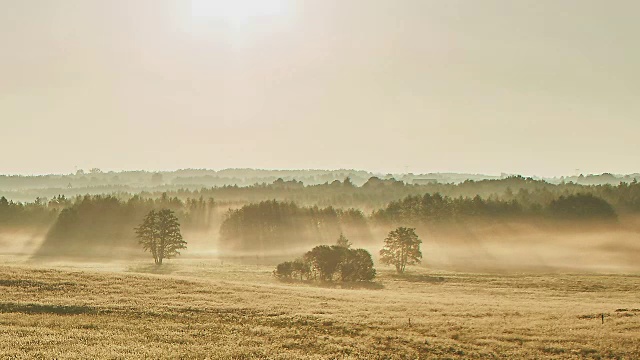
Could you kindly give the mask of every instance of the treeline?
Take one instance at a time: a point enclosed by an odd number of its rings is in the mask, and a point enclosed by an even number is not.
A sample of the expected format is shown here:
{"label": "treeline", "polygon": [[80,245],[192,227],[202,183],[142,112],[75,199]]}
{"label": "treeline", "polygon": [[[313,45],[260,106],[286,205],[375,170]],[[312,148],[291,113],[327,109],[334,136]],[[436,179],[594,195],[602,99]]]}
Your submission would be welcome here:
{"label": "treeline", "polygon": [[174,171],[163,171],[159,172],[145,171],[124,171],[120,172],[104,171],[98,168],[80,169],[71,174],[56,174],[33,176],[11,175],[0,175],[0,191],[13,191],[21,189],[72,188],[103,187],[118,187],[114,191],[120,191],[123,187],[140,188],[150,188],[179,186],[200,188],[204,187],[241,186],[250,186],[255,184],[272,183],[278,179],[289,181],[295,180],[308,185],[317,185],[331,182],[349,177],[354,184],[360,186],[373,176],[378,176],[382,178],[390,178],[394,177],[407,183],[412,183],[416,180],[420,181],[431,180],[444,183],[458,183],[467,179],[481,180],[483,179],[498,178],[494,176],[463,174],[407,174],[395,175],[391,174],[379,175],[366,171],[350,169],[326,170],[274,170],[252,169],[226,169],[222,170],[200,169],[185,169]]}
{"label": "treeline", "polygon": [[37,227],[46,225],[52,223],[58,215],[59,207],[52,205],[47,205],[42,203],[39,199],[32,203],[21,203],[7,200],[4,196],[0,198],[0,227],[5,228]]}
{"label": "treeline", "polygon": [[71,174],[57,174],[34,176],[10,175],[0,175],[0,192],[16,201],[28,201],[37,197],[50,197],[60,194],[70,197],[87,194],[95,195],[109,193],[152,191],[175,191],[180,189],[197,190],[206,187],[215,187],[236,186],[245,187],[257,184],[270,184],[279,179],[286,181],[297,181],[309,185],[329,183],[337,179],[351,178],[357,185],[361,185],[374,175],[370,172],[355,170],[270,170],[248,169],[226,169],[217,171],[205,169],[189,169],[159,172],[142,171],[104,172],[97,168],[85,170],[79,170]]}
{"label": "treeline", "polygon": [[408,185],[401,181],[373,177],[361,186],[354,185],[349,178],[315,186],[306,186],[298,181],[279,179],[272,183],[244,187],[230,186],[197,190],[179,190],[165,193],[145,192],[135,195],[128,193],[109,195],[88,195],[71,198],[60,195],[47,199],[39,198],[33,203],[20,203],[0,198],[0,224],[3,228],[53,225],[42,251],[61,249],[70,244],[89,243],[95,246],[102,242],[108,245],[123,244],[132,239],[132,230],[151,209],[167,208],[176,212],[186,232],[205,230],[220,233],[221,246],[228,250],[252,250],[264,252],[294,251],[293,247],[311,246],[326,243],[343,232],[358,243],[370,241],[370,227],[392,223],[411,225],[430,222],[472,218],[498,219],[517,218],[525,219],[550,218],[581,220],[592,219],[614,219],[617,215],[640,212],[640,184],[634,181],[617,185],[586,186],[569,183],[556,185],[528,178],[516,177],[499,180],[467,181],[456,185],[446,184]]}
{"label": "treeline", "polygon": [[[529,178],[515,177],[500,180],[466,181],[456,185],[450,184],[407,185],[403,182],[391,179],[381,179],[373,177],[360,187],[356,186],[348,179],[320,185],[306,186],[298,181],[287,181],[279,179],[270,184],[259,184],[247,187],[229,186],[196,190],[183,189],[161,193],[157,192],[142,192],[136,195],[126,192],[122,192],[110,195],[124,201],[138,198],[172,198],[181,204],[177,207],[193,207],[196,199],[214,199],[217,205],[224,208],[238,208],[242,206],[267,200],[275,200],[283,202],[293,202],[301,206],[309,206],[359,209],[367,214],[389,207],[388,212],[393,212],[399,201],[415,203],[426,194],[434,194],[432,199],[421,200],[434,202],[426,207],[433,210],[445,205],[446,209],[436,210],[439,214],[483,212],[492,215],[503,213],[510,214],[522,212],[531,214],[540,212],[562,196],[566,197],[579,194],[590,194],[609,203],[618,214],[640,212],[640,185],[635,181],[620,184],[616,186],[608,185],[586,186],[569,183],[555,185]],[[78,195],[70,199],[64,195],[57,195],[50,198],[38,198],[32,203],[21,203],[4,199],[0,210],[5,223],[17,222],[28,223],[40,221],[42,213],[53,213],[69,206],[78,199],[82,199],[85,195]],[[436,194],[449,199],[446,204],[441,204]],[[482,201],[469,202],[478,196]]]}
{"label": "treeline", "polygon": [[329,241],[336,238],[343,232],[353,239],[367,239],[369,235],[367,220],[363,212],[356,209],[339,209],[331,207],[321,208],[316,206],[310,207],[300,206],[292,202],[284,202],[272,200],[247,205],[235,210],[229,210],[220,228],[221,244],[228,250],[258,250],[262,252],[279,252],[291,250],[292,246],[306,246]]}
{"label": "treeline", "polygon": [[457,184],[432,183],[423,185],[415,185],[392,179],[371,178],[361,186],[356,186],[350,179],[338,180],[325,184],[307,186],[295,181],[279,181],[269,184],[258,184],[247,187],[228,186],[226,187],[202,189],[198,191],[180,190],[168,193],[179,198],[200,196],[215,198],[218,202],[242,205],[268,200],[294,202],[303,206],[310,206],[348,208],[356,208],[368,213],[386,206],[391,202],[410,196],[421,196],[427,193],[438,194],[452,198],[472,198],[479,196],[484,199],[508,202],[514,200],[524,207],[545,207],[560,197],[581,194],[589,194],[603,199],[612,205],[618,213],[640,212],[640,184],[634,180],[628,183],[621,183],[617,185],[581,185],[573,183],[552,184],[544,181],[516,176],[498,180],[467,181]]}
{"label": "treeline", "polygon": [[216,212],[216,203],[212,199],[206,200],[202,198],[183,201],[175,197],[170,197],[165,194],[155,199],[135,196],[125,201],[114,196],[104,195],[78,197],[72,201],[69,207],[61,210],[36,255],[44,255],[93,256],[108,257],[124,248],[134,248],[137,244],[133,230],[151,210],[162,209],[170,209],[176,213],[185,231],[201,231],[219,227],[218,216]]}
{"label": "treeline", "polygon": [[410,196],[390,203],[385,207],[366,216],[362,211],[355,209],[342,210],[331,207],[324,208],[300,206],[292,202],[267,201],[248,205],[228,212],[221,226],[221,245],[229,250],[258,251],[262,252],[277,251],[289,251],[305,246],[325,243],[343,233],[360,243],[371,241],[371,227],[393,225],[416,225],[437,222],[460,221],[474,219],[491,221],[503,219],[537,220],[610,221],[617,219],[617,213],[608,202],[591,194],[581,194],[562,196],[552,200],[546,205],[535,203],[522,204],[517,200],[484,199],[477,195],[472,198],[454,198],[435,193],[418,196]]}
{"label": "treeline", "polygon": [[[292,202],[305,206],[356,208],[368,213],[386,206],[391,202],[410,196],[421,196],[426,193],[437,194],[453,198],[472,198],[477,195],[484,199],[507,201],[515,200],[525,208],[534,207],[545,207],[558,197],[580,194],[591,194],[610,203],[618,213],[640,212],[640,184],[634,180],[616,185],[580,185],[572,182],[555,184],[544,181],[516,176],[503,179],[474,181],[470,180],[459,183],[445,183],[411,184],[391,178],[371,177],[359,187],[349,178],[313,185],[305,185],[302,181],[278,179],[270,183],[262,183],[249,186],[226,186],[196,189],[182,188],[175,188],[165,191],[138,191],[139,196],[155,198],[165,193],[170,197],[175,197],[183,201],[200,198],[215,198],[217,203],[233,207],[269,200]],[[97,186],[84,189],[49,189],[29,190],[28,194],[34,198],[46,193],[46,198],[42,197],[43,201],[59,194],[76,196],[83,191],[90,193],[108,193],[107,188]],[[133,198],[134,188],[119,188],[114,195],[123,199]]]}
{"label": "treeline", "polygon": [[522,218],[532,219],[539,218],[564,220],[562,219],[579,220],[611,220],[616,219],[617,215],[613,207],[606,201],[591,194],[580,194],[564,196],[551,200],[547,205],[530,201],[523,203],[517,200],[484,199],[477,195],[472,198],[453,198],[436,194],[426,194],[422,196],[409,196],[401,200],[392,202],[384,208],[374,212],[370,218],[376,223],[416,224],[443,221],[462,220],[472,218],[497,219]]}

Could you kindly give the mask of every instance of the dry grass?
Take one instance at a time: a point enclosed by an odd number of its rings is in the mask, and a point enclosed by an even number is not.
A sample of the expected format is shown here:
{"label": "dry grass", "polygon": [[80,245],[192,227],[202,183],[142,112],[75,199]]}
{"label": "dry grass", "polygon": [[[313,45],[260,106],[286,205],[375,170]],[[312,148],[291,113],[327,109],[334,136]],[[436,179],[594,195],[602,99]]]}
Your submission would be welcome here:
{"label": "dry grass", "polygon": [[[55,270],[23,265],[0,266],[0,353],[3,358],[195,358],[265,358],[288,359],[361,358],[614,358],[625,359],[640,358],[640,276],[567,274],[543,275],[509,275],[430,272],[421,269],[401,278],[383,268],[376,287],[350,289],[295,283],[283,283],[271,278],[270,267],[222,265],[218,262],[182,259],[163,265],[160,271],[144,263],[122,263],[94,269],[70,265]],[[601,323],[602,312],[606,323]]]}

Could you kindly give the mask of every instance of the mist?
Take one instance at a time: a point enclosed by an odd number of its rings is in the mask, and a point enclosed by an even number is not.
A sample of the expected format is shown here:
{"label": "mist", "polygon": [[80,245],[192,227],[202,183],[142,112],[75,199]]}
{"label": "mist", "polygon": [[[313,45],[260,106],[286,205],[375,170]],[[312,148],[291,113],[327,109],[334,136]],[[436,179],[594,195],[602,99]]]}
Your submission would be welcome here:
{"label": "mist", "polygon": [[640,359],[640,194],[639,143],[640,2],[628,0],[347,0],[0,0],[0,358],[115,359],[215,358],[234,359],[497,359],[593,358]]}
{"label": "mist", "polygon": [[[287,259],[300,258],[314,246],[335,244],[339,236],[346,236],[354,247],[365,248],[370,252],[375,263],[379,264],[379,252],[388,233],[398,226],[414,227],[423,242],[424,260],[421,267],[451,271],[492,272],[586,272],[621,273],[637,271],[637,235],[640,231],[639,205],[634,194],[640,190],[634,176],[625,175],[615,178],[622,182],[615,186],[608,184],[613,175],[578,178],[584,182],[553,182],[522,177],[478,178],[474,181],[441,183],[432,179],[424,184],[415,181],[420,175],[399,175],[400,181],[390,177],[371,177],[367,180],[335,179],[340,176],[366,174],[355,170],[344,170],[336,173],[317,171],[277,172],[273,175],[291,174],[291,180],[276,179],[269,183],[163,191],[152,184],[174,175],[146,172],[109,174],[126,182],[132,175],[150,183],[150,190],[137,193],[123,192],[95,195],[39,197],[33,202],[0,201],[0,240],[6,256],[19,256],[32,262],[81,261],[99,262],[140,261],[148,257],[140,248],[135,230],[149,210],[167,208],[176,212],[188,246],[179,256],[186,259],[216,259],[221,262],[272,266]],[[43,187],[56,176],[46,179],[26,177],[16,184],[39,182]],[[308,185],[295,179],[296,175],[303,179],[326,179],[325,183]],[[244,170],[244,174],[272,176],[264,172]],[[191,175],[207,171],[186,171],[180,173]],[[104,176],[102,172],[93,171],[96,176]],[[79,174],[64,180],[77,179]]]}

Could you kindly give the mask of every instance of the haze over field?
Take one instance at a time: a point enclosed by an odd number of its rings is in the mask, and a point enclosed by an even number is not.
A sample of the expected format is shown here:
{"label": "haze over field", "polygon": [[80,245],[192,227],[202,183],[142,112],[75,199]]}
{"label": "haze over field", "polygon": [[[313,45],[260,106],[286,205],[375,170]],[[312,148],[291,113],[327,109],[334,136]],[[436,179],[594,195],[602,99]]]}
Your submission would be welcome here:
{"label": "haze over field", "polygon": [[104,170],[203,168],[356,168],[379,172],[452,172],[553,176],[607,172],[636,173],[640,108],[638,94],[640,51],[636,45],[640,26],[636,19],[640,6],[637,1],[470,1],[404,0],[298,1],[288,0],[192,1],[2,0],[0,16],[0,79],[1,154],[0,173],[40,174],[74,172],[76,168],[100,167]]}
{"label": "haze over field", "polygon": [[640,359],[640,141],[640,86],[640,1],[623,0],[0,0],[0,358],[237,359]]}

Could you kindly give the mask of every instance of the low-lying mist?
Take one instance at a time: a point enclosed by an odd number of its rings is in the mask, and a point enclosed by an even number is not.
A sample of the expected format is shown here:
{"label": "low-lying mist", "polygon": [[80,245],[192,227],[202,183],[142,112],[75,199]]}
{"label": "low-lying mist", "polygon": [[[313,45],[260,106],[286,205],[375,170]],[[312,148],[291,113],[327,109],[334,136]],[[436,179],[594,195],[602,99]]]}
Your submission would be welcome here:
{"label": "low-lying mist", "polygon": [[424,255],[423,265],[431,268],[462,271],[496,271],[503,272],[520,271],[551,272],[558,271],[629,272],[640,271],[640,265],[637,261],[640,255],[640,235],[638,229],[631,223],[592,223],[578,222],[564,223],[550,222],[536,223],[514,222],[500,223],[462,223],[454,225],[425,227],[418,227],[417,231],[423,240],[422,250]]}
{"label": "low-lying mist", "polygon": [[[627,217],[616,223],[544,223],[502,222],[494,223],[472,222],[418,226],[416,231],[422,240],[423,261],[421,266],[436,270],[483,272],[590,272],[619,273],[640,272],[640,242],[640,217]],[[26,230],[0,231],[0,244],[3,254],[29,258],[33,261],[55,261],[63,259],[77,261],[98,261],[103,262],[151,259],[138,245],[132,235],[121,241],[113,241],[109,244],[86,246],[90,241],[79,239],[60,247],[45,245],[47,230],[32,231]],[[301,256],[313,246],[334,243],[335,239],[297,243],[292,239],[282,239],[291,241],[286,249],[275,249],[226,250],[221,246],[219,233],[214,229],[199,231],[185,231],[184,236],[188,243],[187,249],[182,252],[180,258],[214,258],[226,262],[254,265],[274,265],[282,261]],[[370,227],[367,237],[351,237],[354,246],[367,249],[378,264],[378,253],[391,226],[383,227]],[[341,228],[334,231],[349,235],[354,229]]]}
{"label": "low-lying mist", "polygon": [[[187,247],[181,254],[181,258],[212,258],[249,264],[270,265],[301,256],[316,245],[333,245],[342,234],[356,247],[368,249],[376,261],[386,235],[398,226],[415,227],[423,243],[423,266],[434,269],[476,271],[574,271],[629,272],[638,271],[640,219],[634,200],[609,202],[590,193],[557,196],[549,192],[539,191],[534,202],[526,192],[519,191],[519,199],[447,197],[436,193],[405,197],[371,213],[356,208],[310,205],[303,205],[290,201],[271,200],[232,205],[201,197],[183,199],[163,193],[158,197],[100,195],[79,197],[72,200],[63,197],[27,204],[0,200],[0,244],[4,255],[30,256],[33,261],[66,259],[111,262],[151,258],[139,244],[134,230],[151,210],[170,209],[177,215]],[[635,183],[608,189],[622,194],[640,192],[640,187]],[[372,196],[398,184],[367,186],[363,191]],[[354,185],[340,183],[329,188],[351,189]],[[268,188],[257,187],[241,191],[260,192]]]}

